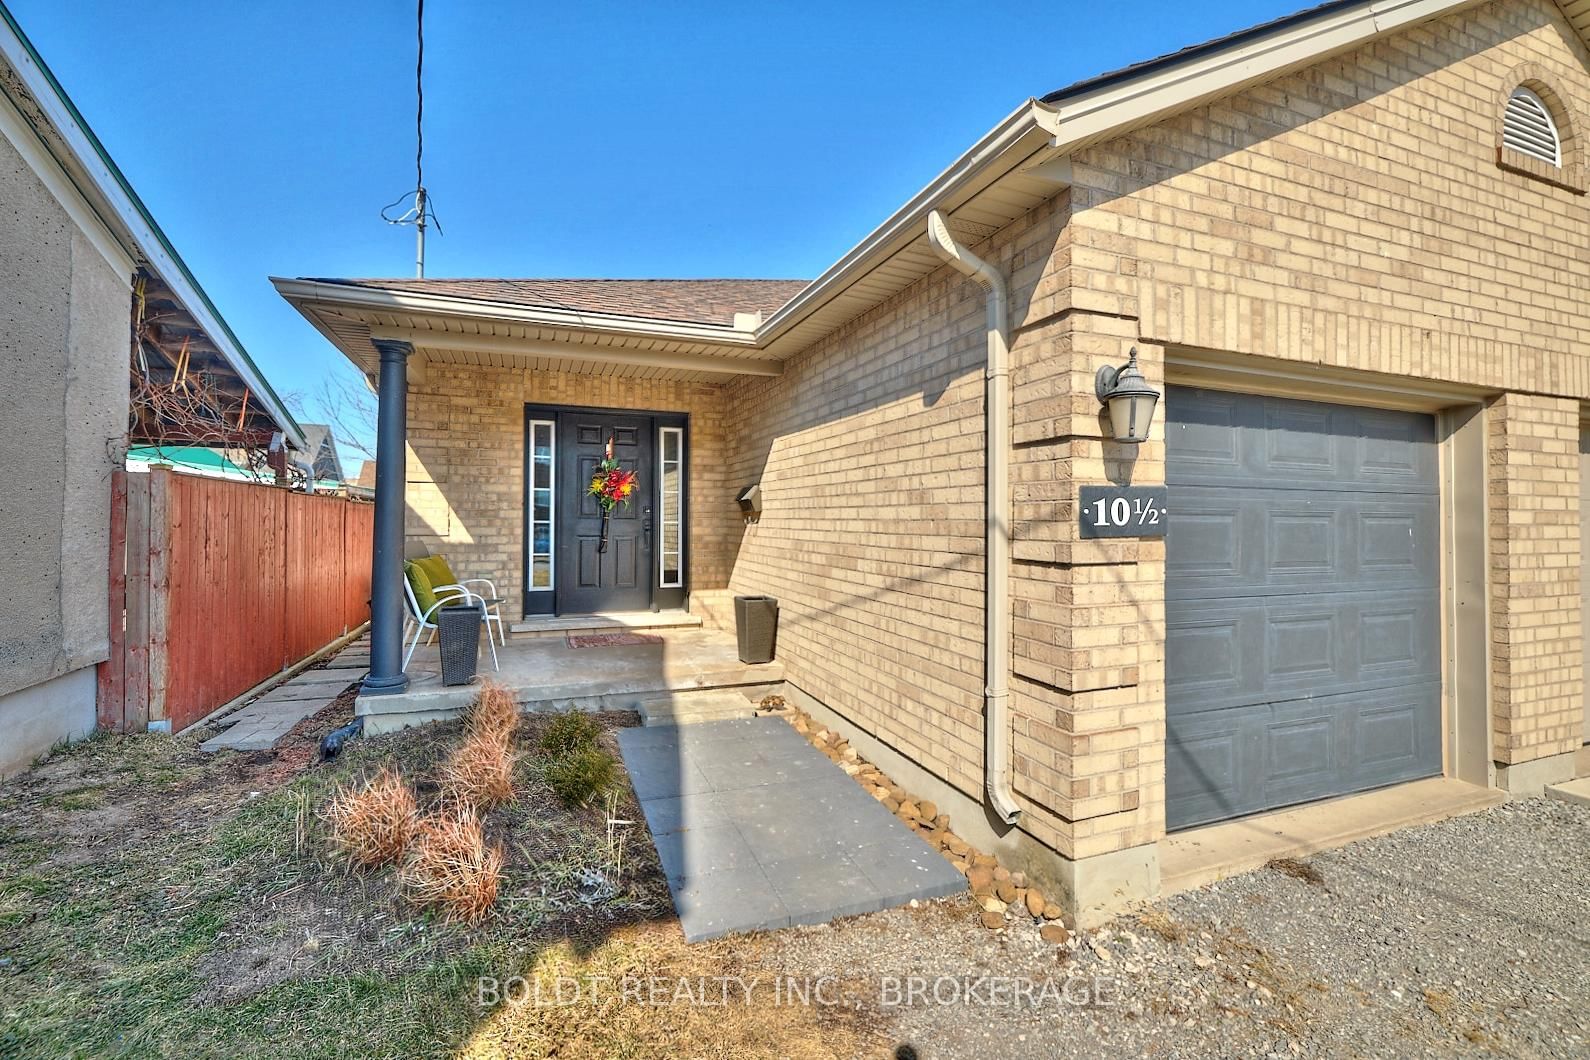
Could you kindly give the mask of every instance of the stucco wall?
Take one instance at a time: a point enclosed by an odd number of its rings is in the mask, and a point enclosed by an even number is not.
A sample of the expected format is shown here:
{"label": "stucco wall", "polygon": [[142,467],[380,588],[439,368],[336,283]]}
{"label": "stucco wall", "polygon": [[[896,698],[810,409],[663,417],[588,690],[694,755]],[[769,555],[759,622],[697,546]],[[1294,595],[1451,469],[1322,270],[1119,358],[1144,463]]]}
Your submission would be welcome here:
{"label": "stucco wall", "polygon": [[740,522],[734,487],[725,467],[722,388],[711,384],[431,364],[423,382],[411,382],[408,399],[407,538],[446,555],[459,577],[490,577],[507,602],[503,613],[517,617],[522,604],[524,511],[524,425],[526,403],[687,413],[689,417],[689,580],[691,592],[719,590],[728,584],[733,528]]}
{"label": "stucco wall", "polygon": [[108,651],[108,538],[110,475],[123,448],[127,420],[130,275],[122,275],[85,236],[9,139],[0,135],[0,313],[0,445],[0,541],[6,542],[8,575],[0,583],[0,697],[104,660]]}

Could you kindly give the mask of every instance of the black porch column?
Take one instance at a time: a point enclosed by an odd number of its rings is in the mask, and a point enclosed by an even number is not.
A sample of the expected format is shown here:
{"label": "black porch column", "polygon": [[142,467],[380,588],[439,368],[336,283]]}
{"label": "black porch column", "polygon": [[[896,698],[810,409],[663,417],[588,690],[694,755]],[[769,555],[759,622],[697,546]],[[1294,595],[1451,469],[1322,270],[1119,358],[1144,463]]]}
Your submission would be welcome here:
{"label": "black porch column", "polygon": [[403,692],[409,682],[401,670],[404,604],[402,586],[404,550],[406,455],[406,368],[413,347],[403,341],[372,339],[380,357],[378,389],[376,476],[373,536],[371,616],[371,666],[360,692],[366,696]]}

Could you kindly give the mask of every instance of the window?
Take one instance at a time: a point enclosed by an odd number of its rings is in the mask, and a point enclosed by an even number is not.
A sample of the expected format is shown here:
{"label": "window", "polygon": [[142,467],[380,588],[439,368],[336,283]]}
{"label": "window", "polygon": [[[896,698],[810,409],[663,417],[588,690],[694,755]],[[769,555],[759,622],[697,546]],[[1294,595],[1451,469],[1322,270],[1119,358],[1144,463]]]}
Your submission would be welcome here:
{"label": "window", "polygon": [[531,530],[530,539],[530,582],[528,589],[533,592],[553,590],[553,509],[555,452],[554,425],[552,421],[534,420],[529,424],[530,452],[530,488],[527,500],[527,516]]}
{"label": "window", "polygon": [[682,558],[684,533],[682,520],[683,482],[683,429],[674,427],[667,427],[659,429],[659,521],[661,532],[659,587],[674,588],[683,586]]}
{"label": "window", "polygon": [[1548,107],[1536,93],[1525,87],[1517,87],[1512,93],[1507,102],[1503,120],[1503,146],[1541,162],[1560,168],[1562,164],[1561,138]]}

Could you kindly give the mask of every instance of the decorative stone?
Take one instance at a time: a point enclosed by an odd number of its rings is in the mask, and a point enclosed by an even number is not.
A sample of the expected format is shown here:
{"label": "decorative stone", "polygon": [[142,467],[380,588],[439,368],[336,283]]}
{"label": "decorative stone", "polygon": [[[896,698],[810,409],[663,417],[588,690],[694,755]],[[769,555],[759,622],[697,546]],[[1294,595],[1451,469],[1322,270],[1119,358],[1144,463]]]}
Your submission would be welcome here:
{"label": "decorative stone", "polygon": [[993,882],[991,873],[986,866],[977,865],[974,861],[967,875],[969,884],[974,894],[991,894]]}
{"label": "decorative stone", "polygon": [[992,896],[983,896],[980,901],[981,908],[986,912],[1004,913],[1008,907],[1004,901]]}
{"label": "decorative stone", "polygon": [[952,833],[946,833],[945,843],[947,848],[958,856],[966,857],[970,852],[970,846],[965,840]]}
{"label": "decorative stone", "polygon": [[1029,888],[1025,895],[1025,904],[1030,915],[1037,917],[1042,916],[1046,907],[1045,898],[1037,888]]}
{"label": "decorative stone", "polygon": [[948,815],[940,814],[935,817],[935,823],[937,827],[946,831],[950,830],[950,819]]}
{"label": "decorative stone", "polygon": [[922,817],[929,820],[933,819],[937,816],[938,812],[936,804],[930,801],[923,800],[919,802],[919,809]]}
{"label": "decorative stone", "polygon": [[958,858],[951,858],[951,865],[964,876],[970,872],[971,867],[968,862]]}
{"label": "decorative stone", "polygon": [[883,806],[892,813],[898,812],[899,808],[899,804],[885,792],[880,797]]}
{"label": "decorative stone", "polygon": [[1045,942],[1055,944],[1063,944],[1069,940],[1069,933],[1065,927],[1056,921],[1042,926],[1039,932],[1040,938]]}
{"label": "decorative stone", "polygon": [[994,870],[994,878],[998,881],[1011,880],[1011,873],[1002,866],[996,866]]}
{"label": "decorative stone", "polygon": [[987,867],[992,871],[997,864],[996,859],[991,855],[978,852],[974,854],[972,860],[974,864]]}
{"label": "decorative stone", "polygon": [[914,802],[909,801],[901,802],[899,811],[902,816],[913,819],[918,818],[922,816],[918,807]]}
{"label": "decorative stone", "polygon": [[1028,887],[1028,881],[1024,872],[1017,871],[1011,873],[1011,881],[1019,888],[1024,888]]}
{"label": "decorative stone", "polygon": [[1004,927],[1004,918],[1002,914],[986,911],[980,914],[980,921],[982,926],[990,930],[998,930]]}
{"label": "decorative stone", "polygon": [[994,885],[994,892],[1000,900],[1007,903],[1014,902],[1017,897],[1017,890],[1008,879],[1000,880],[996,879]]}
{"label": "decorative stone", "polygon": [[1063,910],[1058,904],[1050,902],[1045,904],[1042,911],[1042,915],[1045,920],[1052,921],[1061,919],[1063,915]]}

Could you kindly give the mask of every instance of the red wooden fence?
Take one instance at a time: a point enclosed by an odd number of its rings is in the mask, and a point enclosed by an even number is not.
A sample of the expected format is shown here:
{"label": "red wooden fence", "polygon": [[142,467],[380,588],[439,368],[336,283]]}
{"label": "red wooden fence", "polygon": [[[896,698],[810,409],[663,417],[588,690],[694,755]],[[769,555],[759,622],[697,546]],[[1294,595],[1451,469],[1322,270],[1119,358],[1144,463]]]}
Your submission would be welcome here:
{"label": "red wooden fence", "polygon": [[111,658],[99,668],[99,723],[114,731],[138,731],[165,720],[178,732],[249,688],[327,645],[368,619],[373,506],[334,497],[304,495],[279,488],[152,469],[148,474],[114,473],[111,536]]}

